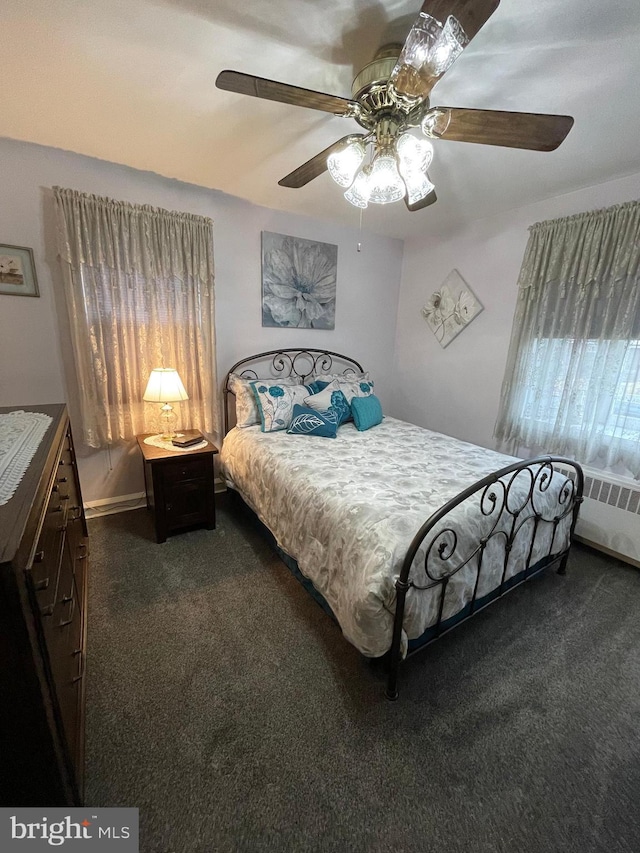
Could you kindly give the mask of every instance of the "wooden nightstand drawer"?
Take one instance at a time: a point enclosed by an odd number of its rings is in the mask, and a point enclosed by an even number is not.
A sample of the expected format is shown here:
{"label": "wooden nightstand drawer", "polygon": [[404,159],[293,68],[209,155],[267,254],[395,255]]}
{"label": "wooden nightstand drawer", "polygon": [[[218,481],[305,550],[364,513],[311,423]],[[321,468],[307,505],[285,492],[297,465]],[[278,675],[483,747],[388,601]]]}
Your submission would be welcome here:
{"label": "wooden nightstand drawer", "polygon": [[164,478],[168,484],[182,483],[186,481],[197,479],[205,479],[209,475],[212,464],[211,455],[207,456],[168,462],[164,463]]}

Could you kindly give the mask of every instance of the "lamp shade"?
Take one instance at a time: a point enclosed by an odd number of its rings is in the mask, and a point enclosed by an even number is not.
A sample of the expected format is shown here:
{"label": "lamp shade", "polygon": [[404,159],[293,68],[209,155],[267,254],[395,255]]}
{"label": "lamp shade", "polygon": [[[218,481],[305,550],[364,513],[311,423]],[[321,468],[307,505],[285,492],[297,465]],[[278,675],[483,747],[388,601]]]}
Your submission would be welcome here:
{"label": "lamp shade", "polygon": [[151,371],[149,378],[143,397],[144,401],[150,402],[163,403],[180,401],[188,399],[188,395],[176,369],[170,368],[156,368]]}

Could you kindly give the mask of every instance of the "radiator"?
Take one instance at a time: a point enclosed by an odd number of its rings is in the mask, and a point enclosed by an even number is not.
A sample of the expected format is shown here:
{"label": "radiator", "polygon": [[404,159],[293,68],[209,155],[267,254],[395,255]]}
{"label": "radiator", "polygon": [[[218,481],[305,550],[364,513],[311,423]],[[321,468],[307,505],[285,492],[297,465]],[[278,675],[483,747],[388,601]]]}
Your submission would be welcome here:
{"label": "radiator", "polygon": [[623,479],[594,469],[585,468],[584,498],[576,531],[578,538],[617,557],[640,567],[640,483]]}

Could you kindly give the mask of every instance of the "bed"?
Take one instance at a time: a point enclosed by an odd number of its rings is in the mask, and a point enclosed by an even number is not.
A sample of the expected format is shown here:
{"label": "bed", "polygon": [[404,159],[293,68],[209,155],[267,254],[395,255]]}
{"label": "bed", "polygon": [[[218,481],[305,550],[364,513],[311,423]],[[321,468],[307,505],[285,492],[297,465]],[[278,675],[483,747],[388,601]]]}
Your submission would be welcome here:
{"label": "bed", "polygon": [[338,622],[346,638],[368,658],[386,657],[389,669],[386,695],[390,700],[398,697],[398,668],[403,658],[420,650],[509,591],[554,563],[563,575],[582,497],[583,475],[579,464],[562,457],[546,456],[522,461],[386,416],[381,423],[361,433],[352,422],[342,424],[335,438],[290,435],[285,431],[263,432],[260,425],[231,426],[238,379],[300,383],[325,374],[348,377],[366,377],[360,364],[350,357],[322,349],[272,350],[235,363],[225,378],[225,437],[220,455],[228,487],[235,490],[271,533],[286,562]]}

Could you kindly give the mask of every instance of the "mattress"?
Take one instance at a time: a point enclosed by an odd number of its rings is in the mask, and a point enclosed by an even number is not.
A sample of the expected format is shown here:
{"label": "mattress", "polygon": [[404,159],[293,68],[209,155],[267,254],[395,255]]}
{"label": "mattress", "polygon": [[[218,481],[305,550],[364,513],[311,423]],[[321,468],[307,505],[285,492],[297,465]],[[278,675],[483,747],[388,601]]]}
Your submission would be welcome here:
{"label": "mattress", "polygon": [[[293,558],[330,606],[346,638],[366,656],[379,657],[391,647],[397,577],[410,542],[427,518],[453,497],[487,475],[518,460],[505,455],[386,416],[380,425],[359,433],[352,422],[341,426],[335,439],[290,435],[285,432],[263,433],[259,426],[232,429],[225,438],[220,456],[228,486],[237,490],[274,536],[280,548]],[[431,571],[450,573],[493,527],[496,516],[481,513],[479,495],[455,509],[442,525],[455,529],[458,540],[455,553],[449,561],[440,559],[434,547],[429,563]],[[406,601],[403,642],[420,636],[438,620],[440,586],[426,590],[410,588]],[[461,611],[471,599],[477,578],[477,561],[475,557],[448,581],[442,616],[446,620]],[[477,592],[479,598],[499,586],[504,568],[504,537],[494,537],[485,551]],[[507,563],[506,579],[521,571],[528,554],[532,524],[525,524],[516,538]],[[536,509],[550,519],[558,513],[558,495],[565,478],[555,474],[548,489],[535,492]],[[548,555],[553,525],[540,523],[535,537],[531,565]],[[532,478],[524,472],[514,481],[509,498],[512,508],[526,502]],[[426,586],[429,582],[424,569],[424,557],[431,535],[416,555],[410,577],[415,584]],[[561,521],[553,542],[556,553],[569,546],[570,517]],[[511,518],[505,513],[497,529],[509,530]]]}

